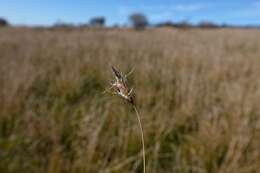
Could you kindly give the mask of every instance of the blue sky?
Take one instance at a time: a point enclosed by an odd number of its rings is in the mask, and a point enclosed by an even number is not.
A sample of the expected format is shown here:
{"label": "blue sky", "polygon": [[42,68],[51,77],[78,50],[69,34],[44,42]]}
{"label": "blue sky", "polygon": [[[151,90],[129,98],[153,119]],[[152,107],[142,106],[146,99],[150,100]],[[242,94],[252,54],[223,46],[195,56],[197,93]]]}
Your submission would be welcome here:
{"label": "blue sky", "polygon": [[107,20],[107,25],[113,25],[115,23],[123,24],[127,23],[127,17],[130,13],[137,12],[142,12],[147,15],[152,24],[162,21],[175,21],[187,20],[194,23],[204,20],[220,23],[226,23],[239,25],[243,25],[247,24],[254,25],[260,24],[260,0],[235,0],[231,1],[225,0],[175,0],[105,0],[101,1],[95,0],[39,0],[0,0],[0,17],[5,17],[11,24],[42,25],[50,25],[59,21],[75,23],[86,23],[91,17],[98,16],[105,16]]}

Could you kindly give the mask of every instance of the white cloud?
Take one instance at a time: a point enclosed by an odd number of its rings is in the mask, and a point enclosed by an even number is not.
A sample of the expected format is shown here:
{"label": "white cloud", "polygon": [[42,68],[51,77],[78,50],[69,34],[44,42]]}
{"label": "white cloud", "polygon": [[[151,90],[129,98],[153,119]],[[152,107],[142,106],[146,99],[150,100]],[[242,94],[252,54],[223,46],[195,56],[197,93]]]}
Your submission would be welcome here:
{"label": "white cloud", "polygon": [[175,15],[173,13],[168,11],[163,11],[165,12],[158,13],[154,13],[149,16],[150,19],[154,21],[171,20],[170,19]]}
{"label": "white cloud", "polygon": [[118,14],[119,16],[123,16],[125,17],[132,13],[137,12],[141,12],[147,15],[151,21],[159,21],[170,20],[174,18],[176,18],[176,14],[178,15],[182,14],[180,15],[190,15],[190,13],[197,12],[210,8],[214,5],[212,4],[198,4],[192,3],[194,4],[189,3],[191,4],[171,4],[167,5],[163,4],[159,5],[151,5],[127,6],[120,6],[118,9]]}
{"label": "white cloud", "polygon": [[167,16],[167,14],[174,12],[186,12],[186,13],[198,11],[206,9],[210,7],[209,4],[174,4],[172,5],[150,5],[129,6],[123,6],[119,7],[118,13],[121,15],[127,15],[130,13],[140,11],[138,12],[151,13],[162,13],[162,14]]}
{"label": "white cloud", "polygon": [[176,11],[183,12],[190,12],[199,11],[207,8],[207,5],[199,4],[184,4],[186,5],[181,4],[179,5],[173,6],[172,9]]}

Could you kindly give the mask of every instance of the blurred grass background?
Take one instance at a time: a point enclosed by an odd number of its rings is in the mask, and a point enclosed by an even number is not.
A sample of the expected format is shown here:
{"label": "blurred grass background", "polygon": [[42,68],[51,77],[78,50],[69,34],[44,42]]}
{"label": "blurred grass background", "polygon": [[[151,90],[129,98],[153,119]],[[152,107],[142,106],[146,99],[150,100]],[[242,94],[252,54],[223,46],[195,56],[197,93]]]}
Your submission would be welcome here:
{"label": "blurred grass background", "polygon": [[101,93],[108,86],[111,75],[110,66],[114,65],[125,73],[134,68],[134,72],[129,79],[135,90],[137,102],[144,128],[147,154],[147,172],[152,173],[242,173],[259,173],[260,165],[260,56],[260,30],[229,29],[207,30],[196,29],[186,30],[166,29],[168,28],[152,29],[140,32],[124,29],[91,29],[57,30],[18,28],[0,28],[0,173],[92,173],[97,173],[142,172],[141,141],[137,121],[132,108],[119,98]]}

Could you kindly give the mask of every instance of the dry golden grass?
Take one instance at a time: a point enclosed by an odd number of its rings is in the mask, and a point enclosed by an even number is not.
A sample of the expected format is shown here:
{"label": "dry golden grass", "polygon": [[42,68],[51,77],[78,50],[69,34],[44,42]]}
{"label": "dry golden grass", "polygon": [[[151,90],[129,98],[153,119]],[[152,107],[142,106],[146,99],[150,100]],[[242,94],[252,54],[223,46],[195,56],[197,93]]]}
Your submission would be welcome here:
{"label": "dry golden grass", "polygon": [[127,30],[37,30],[22,28],[1,28],[0,33],[0,167],[0,172],[57,173],[113,173],[142,172],[142,153],[138,126],[134,112],[127,104],[122,104],[122,100],[101,94],[111,76],[110,65],[115,65],[125,72],[135,68],[134,74],[129,77],[130,83],[135,86],[136,98],[142,118],[146,142],[147,172],[152,173],[240,173],[259,172],[260,168],[260,58],[260,31],[254,30],[223,29],[217,30],[182,30],[160,29],[138,32]]}

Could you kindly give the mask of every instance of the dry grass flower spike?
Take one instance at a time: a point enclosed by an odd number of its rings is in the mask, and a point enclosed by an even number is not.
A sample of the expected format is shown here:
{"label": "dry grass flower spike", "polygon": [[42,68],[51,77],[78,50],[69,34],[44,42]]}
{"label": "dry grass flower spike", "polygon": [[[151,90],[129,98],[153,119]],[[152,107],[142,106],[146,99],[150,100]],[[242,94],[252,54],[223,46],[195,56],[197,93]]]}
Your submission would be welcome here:
{"label": "dry grass flower spike", "polygon": [[127,76],[131,74],[133,71],[133,70],[126,75],[124,75],[120,72],[114,67],[112,65],[112,71],[115,78],[115,82],[111,82],[111,86],[110,86],[109,90],[113,89],[113,94],[115,94],[119,96],[129,102],[133,107],[135,111],[138,121],[141,133],[142,141],[142,146],[143,164],[143,173],[147,172],[146,171],[145,165],[145,152],[144,135],[141,120],[140,115],[136,107],[136,105],[134,101],[133,92],[133,88],[130,89],[128,86],[127,80]]}

